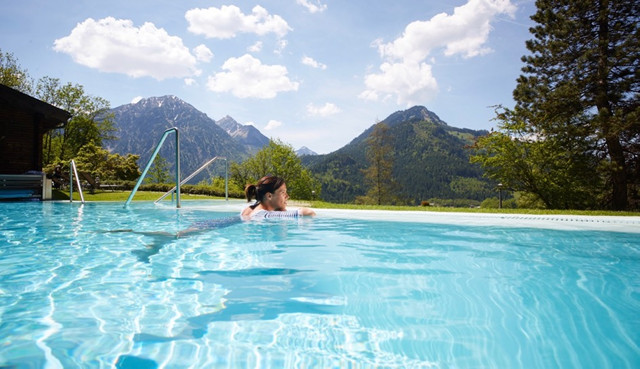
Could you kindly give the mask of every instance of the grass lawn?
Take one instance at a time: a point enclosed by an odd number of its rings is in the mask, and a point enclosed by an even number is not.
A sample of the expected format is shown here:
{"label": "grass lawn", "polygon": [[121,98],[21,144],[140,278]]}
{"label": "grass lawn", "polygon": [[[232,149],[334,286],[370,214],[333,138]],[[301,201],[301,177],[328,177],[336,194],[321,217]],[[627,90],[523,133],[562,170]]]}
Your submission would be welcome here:
{"label": "grass lawn", "polygon": [[[608,216],[640,216],[639,212],[594,211],[574,210],[519,209],[472,208],[435,207],[431,206],[426,207],[420,206],[386,206],[343,204],[330,203],[319,201],[290,201],[291,206],[307,206],[315,208],[367,210],[423,211],[438,212],[494,213],[515,214],[563,215]],[[93,194],[88,193],[83,193],[85,201],[120,201],[124,203],[128,198],[130,191],[97,191]],[[163,193],[161,192],[141,191],[137,191],[133,201],[156,201]],[[181,193],[181,200],[203,200],[224,199],[224,197],[216,197],[204,195],[196,195]],[[69,200],[69,195],[68,191],[53,190],[53,196],[54,200]],[[75,201],[80,201],[80,197],[78,192],[74,191],[73,197]],[[171,197],[167,197],[164,201],[168,201]]]}
{"label": "grass lawn", "polygon": [[521,214],[560,215],[575,215],[598,216],[640,216],[639,212],[624,212],[600,210],[559,210],[537,209],[508,209],[486,208],[465,208],[429,206],[425,207],[421,206],[393,206],[381,205],[382,206],[373,205],[337,204],[314,201],[309,203],[312,207],[319,208],[351,209],[374,210],[394,210],[417,211],[444,212],[486,213]]}

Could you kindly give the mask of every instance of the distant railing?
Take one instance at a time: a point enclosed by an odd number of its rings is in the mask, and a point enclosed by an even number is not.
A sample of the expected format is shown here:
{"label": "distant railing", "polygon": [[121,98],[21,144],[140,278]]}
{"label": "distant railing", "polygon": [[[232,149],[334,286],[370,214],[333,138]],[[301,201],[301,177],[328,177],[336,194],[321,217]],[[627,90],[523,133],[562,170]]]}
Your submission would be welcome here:
{"label": "distant railing", "polygon": [[175,149],[176,161],[176,175],[175,179],[176,183],[175,189],[176,195],[176,207],[179,208],[181,207],[180,198],[180,156],[179,137],[179,133],[178,128],[174,127],[166,130],[163,134],[161,138],[141,175],[124,205],[126,208],[132,200],[135,194],[147,173],[150,167],[158,153],[168,134],[175,131],[176,136],[175,141],[176,151]]}
{"label": "distant railing", "polygon": [[[214,157],[208,161],[190,175],[181,181],[180,185],[183,185],[198,174],[208,166],[212,163],[217,160],[225,160],[225,200],[229,201],[228,200],[228,172],[227,157]],[[176,191],[176,185],[173,188],[164,194],[158,199],[153,203],[157,203]]]}

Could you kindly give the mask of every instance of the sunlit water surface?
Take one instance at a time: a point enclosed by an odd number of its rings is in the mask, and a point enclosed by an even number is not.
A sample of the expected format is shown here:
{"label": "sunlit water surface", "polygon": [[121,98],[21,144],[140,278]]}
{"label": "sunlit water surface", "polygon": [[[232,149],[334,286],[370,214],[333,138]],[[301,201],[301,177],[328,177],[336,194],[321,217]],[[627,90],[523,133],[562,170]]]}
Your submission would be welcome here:
{"label": "sunlit water surface", "polygon": [[[521,227],[479,226],[369,220],[319,215],[312,219],[248,222],[228,220],[238,212],[208,211],[206,205],[175,208],[137,202],[124,209],[122,204],[1,203],[0,212],[0,368],[527,368],[639,368],[640,360],[640,237],[637,233],[553,230]],[[177,239],[171,235],[201,221],[201,231]]]}

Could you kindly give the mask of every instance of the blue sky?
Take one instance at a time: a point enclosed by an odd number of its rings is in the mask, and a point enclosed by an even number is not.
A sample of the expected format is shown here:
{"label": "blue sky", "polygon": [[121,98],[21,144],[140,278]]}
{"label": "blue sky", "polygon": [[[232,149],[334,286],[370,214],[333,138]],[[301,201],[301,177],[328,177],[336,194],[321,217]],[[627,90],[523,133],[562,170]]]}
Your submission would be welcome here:
{"label": "blue sky", "polygon": [[345,145],[371,125],[394,112],[422,104],[451,126],[487,130],[495,125],[492,105],[513,106],[512,92],[523,65],[520,58],[527,53],[525,41],[532,38],[528,30],[533,24],[529,17],[535,12],[534,0],[403,0],[387,1],[355,0],[272,0],[238,1],[114,0],[104,1],[22,0],[0,2],[0,50],[13,54],[34,79],[48,76],[83,86],[88,94],[105,98],[115,107],[133,102],[142,97],[176,95],[217,121],[228,114],[241,124],[253,124],[267,136],[280,139],[297,149],[306,146],[319,153],[332,152]]}

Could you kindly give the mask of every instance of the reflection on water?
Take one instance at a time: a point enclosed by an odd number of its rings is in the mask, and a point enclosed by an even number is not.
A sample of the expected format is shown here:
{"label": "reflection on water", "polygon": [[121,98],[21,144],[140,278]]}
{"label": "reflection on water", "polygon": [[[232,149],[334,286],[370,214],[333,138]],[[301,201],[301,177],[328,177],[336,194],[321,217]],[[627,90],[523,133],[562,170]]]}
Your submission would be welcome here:
{"label": "reflection on water", "polygon": [[[0,207],[0,367],[129,368],[187,367],[227,368],[246,367],[275,368],[328,367],[386,368],[519,367],[542,368],[591,367],[633,368],[640,356],[638,316],[640,297],[636,292],[640,278],[640,241],[636,235],[595,231],[583,232],[405,223],[316,217],[294,221],[238,222],[236,214],[186,209],[178,210],[139,204],[124,210],[121,204],[34,203]],[[196,227],[197,232],[178,233]]]}
{"label": "reflection on water", "polygon": [[325,304],[317,302],[332,297],[315,295],[313,299],[294,298],[299,291],[305,291],[306,296],[312,293],[314,283],[310,277],[304,278],[299,275],[310,271],[280,268],[253,268],[249,269],[216,271],[212,270],[198,272],[201,281],[206,284],[214,284],[222,286],[230,292],[224,295],[224,300],[215,311],[186,318],[188,324],[181,332],[174,336],[166,337],[143,333],[134,335],[134,341],[147,343],[158,342],[165,342],[181,339],[202,338],[207,332],[207,327],[212,323],[218,321],[263,320],[273,320],[283,314],[305,313],[310,314],[340,314],[340,309],[334,304]]}

